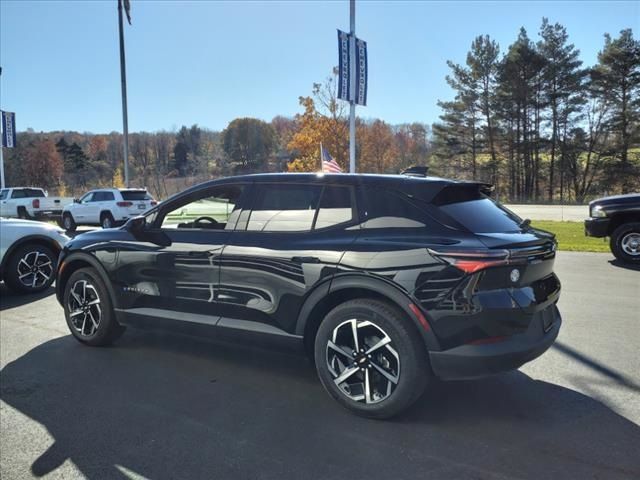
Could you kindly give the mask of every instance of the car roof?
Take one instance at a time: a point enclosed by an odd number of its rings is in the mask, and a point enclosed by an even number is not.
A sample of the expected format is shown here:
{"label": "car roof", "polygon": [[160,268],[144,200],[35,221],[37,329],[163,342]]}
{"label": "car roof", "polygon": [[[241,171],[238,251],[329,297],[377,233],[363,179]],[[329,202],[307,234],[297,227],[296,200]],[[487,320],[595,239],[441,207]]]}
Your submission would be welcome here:
{"label": "car roof", "polygon": [[207,181],[191,187],[170,198],[174,198],[192,193],[201,189],[220,185],[238,183],[316,183],[321,185],[326,184],[367,186],[384,186],[388,188],[400,190],[409,195],[415,195],[426,200],[430,199],[447,186],[459,184],[461,185],[488,186],[484,183],[459,181],[437,177],[424,177],[393,174],[346,174],[300,173],[260,173],[219,178]]}

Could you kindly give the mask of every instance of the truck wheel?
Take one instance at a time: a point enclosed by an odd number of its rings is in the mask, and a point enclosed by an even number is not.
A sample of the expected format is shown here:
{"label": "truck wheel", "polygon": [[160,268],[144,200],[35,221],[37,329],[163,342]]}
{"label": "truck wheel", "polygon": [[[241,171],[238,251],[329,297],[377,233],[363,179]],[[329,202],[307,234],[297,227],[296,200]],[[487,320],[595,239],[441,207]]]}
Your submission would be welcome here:
{"label": "truck wheel", "polygon": [[640,264],[640,222],[635,222],[631,223],[626,223],[616,228],[612,234],[610,240],[610,247],[612,252],[617,259],[623,262],[636,264]]}
{"label": "truck wheel", "polygon": [[17,214],[18,214],[18,218],[23,219],[31,219],[31,217],[27,211],[25,207],[18,207]]}
{"label": "truck wheel", "polygon": [[55,278],[56,256],[51,249],[43,245],[37,244],[26,244],[19,247],[16,251],[12,253],[6,265],[5,280],[8,287],[17,292],[24,293],[36,293],[44,290],[50,287]]}
{"label": "truck wheel", "polygon": [[74,232],[76,229],[76,224],[71,214],[67,212],[63,214],[62,221],[62,228],[69,232]]}
{"label": "truck wheel", "polygon": [[389,418],[402,412],[416,401],[424,391],[431,376],[426,349],[414,327],[404,314],[391,305],[374,299],[354,299],[341,304],[334,308],[321,323],[315,339],[315,362],[320,381],[329,394],[344,407],[361,416],[380,419]]}
{"label": "truck wheel", "polygon": [[115,226],[115,222],[113,217],[111,213],[109,212],[103,212],[101,215],[101,225],[103,229],[113,228]]}

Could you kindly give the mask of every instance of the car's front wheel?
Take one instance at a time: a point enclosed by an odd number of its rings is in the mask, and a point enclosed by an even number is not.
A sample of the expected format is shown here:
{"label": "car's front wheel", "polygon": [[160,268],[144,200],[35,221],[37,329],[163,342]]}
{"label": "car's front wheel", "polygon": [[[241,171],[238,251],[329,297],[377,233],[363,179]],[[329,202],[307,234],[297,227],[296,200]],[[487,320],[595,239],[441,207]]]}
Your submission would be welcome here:
{"label": "car's front wheel", "polygon": [[67,324],[73,336],[80,342],[93,346],[101,346],[110,344],[118,338],[124,330],[116,321],[108,291],[98,273],[92,268],[82,268],[72,273],[65,287],[63,301],[64,311]]}
{"label": "car's front wheel", "polygon": [[320,380],[330,395],[346,408],[362,416],[373,418],[388,418],[398,414],[415,402],[423,393],[430,375],[426,349],[413,325],[402,312],[387,303],[371,299],[355,299],[344,303],[334,308],[321,323],[315,341],[315,361]]}
{"label": "car's front wheel", "polygon": [[633,263],[640,263],[640,222],[633,222],[621,225],[615,229],[611,236],[610,243],[610,247],[615,257],[622,262]]}
{"label": "car's front wheel", "polygon": [[12,253],[6,265],[5,281],[12,290],[24,293],[36,293],[44,290],[50,287],[54,280],[55,276],[56,256],[50,248],[40,244],[25,244]]}

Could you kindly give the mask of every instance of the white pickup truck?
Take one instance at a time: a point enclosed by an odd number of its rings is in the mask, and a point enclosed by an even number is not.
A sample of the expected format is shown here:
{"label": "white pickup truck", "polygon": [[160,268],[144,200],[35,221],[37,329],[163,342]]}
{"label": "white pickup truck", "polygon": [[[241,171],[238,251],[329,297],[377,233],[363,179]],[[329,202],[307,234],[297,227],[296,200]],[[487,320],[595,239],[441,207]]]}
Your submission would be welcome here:
{"label": "white pickup truck", "polygon": [[12,218],[35,219],[53,219],[60,220],[64,206],[73,202],[73,198],[65,197],[49,197],[43,189],[30,187],[13,187],[0,190],[0,217]]}

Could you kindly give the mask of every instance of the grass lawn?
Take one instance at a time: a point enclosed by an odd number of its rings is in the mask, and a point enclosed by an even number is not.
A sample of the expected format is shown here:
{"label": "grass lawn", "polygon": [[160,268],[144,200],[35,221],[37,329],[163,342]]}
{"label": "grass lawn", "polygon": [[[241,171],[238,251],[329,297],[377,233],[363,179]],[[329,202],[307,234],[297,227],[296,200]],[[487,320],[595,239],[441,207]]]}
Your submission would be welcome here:
{"label": "grass lawn", "polygon": [[584,235],[584,226],[583,222],[556,221],[532,221],[532,226],[555,233],[558,241],[558,250],[594,252],[610,252],[609,245],[609,239],[588,237]]}

